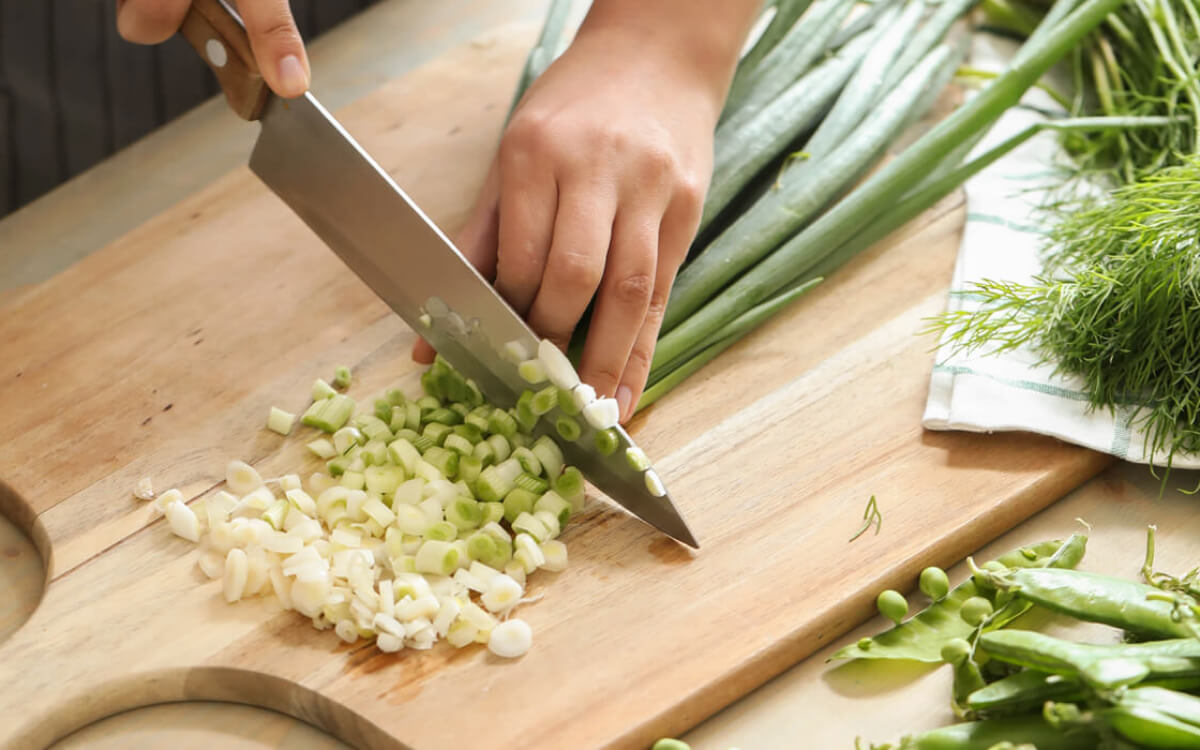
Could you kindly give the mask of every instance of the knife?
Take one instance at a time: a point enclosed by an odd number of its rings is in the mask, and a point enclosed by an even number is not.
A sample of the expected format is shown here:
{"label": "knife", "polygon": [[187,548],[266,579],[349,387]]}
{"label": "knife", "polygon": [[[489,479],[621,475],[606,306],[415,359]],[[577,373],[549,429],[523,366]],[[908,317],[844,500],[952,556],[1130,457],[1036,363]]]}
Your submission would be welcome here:
{"label": "knife", "polygon": [[[241,19],[225,0],[194,0],[180,31],[216,75],[232,110],[245,120],[258,120],[262,127],[249,162],[250,169],[310,227],[367,285],[465,377],[471,378],[491,402],[512,407],[527,386],[509,352],[516,350],[535,357],[540,340],[438,228],[310,93],[292,100],[273,96],[259,73]],[[576,441],[558,440],[567,463],[578,467],[590,482],[633,515],[684,544],[697,548],[697,540],[667,494],[652,493],[645,468],[630,458],[643,455],[623,428],[614,428],[619,440],[618,450],[603,454],[595,445],[595,431],[583,420],[582,432]],[[541,418],[533,431],[537,434],[554,434],[551,419]],[[545,417],[556,417],[557,408]]]}

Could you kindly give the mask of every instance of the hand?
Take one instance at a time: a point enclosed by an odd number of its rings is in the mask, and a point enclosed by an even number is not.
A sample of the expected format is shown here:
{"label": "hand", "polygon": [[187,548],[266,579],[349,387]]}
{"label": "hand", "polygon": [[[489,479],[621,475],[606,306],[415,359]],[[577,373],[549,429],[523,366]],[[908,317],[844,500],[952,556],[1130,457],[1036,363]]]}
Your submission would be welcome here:
{"label": "hand", "polygon": [[[713,131],[725,91],[638,30],[605,28],[589,31],[585,25],[570,48],[535,81],[512,116],[480,197],[456,244],[539,334],[564,348],[592,297],[596,297],[579,375],[601,395],[617,397],[623,422],[631,416],[645,385],[669,290],[695,233],[711,171]],[[433,349],[419,341],[413,355],[419,361],[432,361]]]}
{"label": "hand", "polygon": [[[299,97],[309,88],[310,76],[309,64],[302,40],[291,14],[288,0],[240,0],[238,10],[245,24],[253,52],[263,78],[274,93],[285,98]],[[156,44],[166,41],[179,29],[191,5],[191,0],[117,0],[117,27],[122,37],[129,41],[142,44]]]}

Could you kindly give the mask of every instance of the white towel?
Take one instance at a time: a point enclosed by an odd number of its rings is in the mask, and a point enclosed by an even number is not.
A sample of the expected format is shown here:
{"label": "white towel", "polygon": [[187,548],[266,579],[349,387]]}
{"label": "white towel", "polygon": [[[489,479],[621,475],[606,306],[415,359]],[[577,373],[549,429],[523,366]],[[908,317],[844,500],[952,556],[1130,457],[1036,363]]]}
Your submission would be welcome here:
{"label": "white towel", "polygon": [[[1035,364],[1040,358],[1027,348],[992,354],[984,350],[956,354],[943,340],[937,351],[923,423],[932,430],[999,431],[1024,431],[1048,435],[1134,462],[1166,465],[1167,456],[1161,452],[1150,460],[1134,407],[1121,407],[1114,410],[1090,408],[1079,378],[1054,374],[1052,364]],[[954,292],[983,279],[1029,282],[1041,269],[1039,254],[1045,240],[1037,209],[1044,204],[1049,190],[1060,183],[1059,172],[1064,156],[1054,132],[1042,132],[966,182],[967,219],[951,286],[948,309],[969,309],[979,303]],[[1012,43],[987,34],[976,34],[972,44],[973,67],[1001,71],[1016,48]],[[1043,117],[1029,108],[1019,107],[1008,110],[974,151],[978,155]],[[1031,89],[1021,102],[1044,111],[1063,111],[1044,90]],[[1200,468],[1200,456],[1176,454],[1171,462],[1175,468]]]}

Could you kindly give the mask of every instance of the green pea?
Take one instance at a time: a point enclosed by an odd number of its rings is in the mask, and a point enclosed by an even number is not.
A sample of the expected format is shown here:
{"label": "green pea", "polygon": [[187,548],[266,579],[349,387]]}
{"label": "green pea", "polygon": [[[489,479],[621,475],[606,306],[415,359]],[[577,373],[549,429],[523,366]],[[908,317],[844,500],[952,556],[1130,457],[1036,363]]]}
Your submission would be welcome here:
{"label": "green pea", "polygon": [[858,648],[865,651],[870,649],[873,643],[872,639],[868,637],[865,637],[860,639],[857,643]]}
{"label": "green pea", "polygon": [[960,612],[960,616],[968,625],[977,626],[993,612],[993,607],[990,601],[982,597],[970,597],[963,605]]}
{"label": "green pea", "polygon": [[971,646],[965,639],[959,638],[950,639],[942,648],[941,653],[941,658],[947,663],[952,664],[956,664],[968,658],[971,652]]}
{"label": "green pea", "polygon": [[657,740],[651,750],[690,750],[690,746],[679,740],[671,738],[665,738]]}
{"label": "green pea", "polygon": [[897,591],[888,589],[883,591],[878,595],[876,603],[880,614],[898,624],[903,620],[908,611],[908,603],[904,596]]}
{"label": "green pea", "polygon": [[949,591],[949,582],[948,577],[944,570],[935,566],[925,568],[921,573],[919,580],[919,589],[932,600],[937,601],[945,597]]}

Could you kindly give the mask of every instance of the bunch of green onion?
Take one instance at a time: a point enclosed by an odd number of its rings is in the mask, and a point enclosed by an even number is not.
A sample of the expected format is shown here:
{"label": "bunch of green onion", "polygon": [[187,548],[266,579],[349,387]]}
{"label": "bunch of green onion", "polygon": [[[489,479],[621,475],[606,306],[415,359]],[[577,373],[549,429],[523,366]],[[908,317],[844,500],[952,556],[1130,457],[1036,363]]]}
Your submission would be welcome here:
{"label": "bunch of green onion", "polygon": [[[700,233],[672,291],[647,386],[638,408],[644,408],[823,279],[828,273],[923,212],[1001,154],[998,150],[963,165],[963,158],[1007,109],[1119,6],[1122,0],[1058,0],[1023,46],[1012,67],[886,164],[879,164],[899,134],[928,111],[959,65],[962,49],[943,41],[954,22],[973,6],[974,0],[948,0],[926,7],[921,0],[878,3],[852,21],[853,0],[773,0],[766,9],[772,16],[739,64],[715,139],[715,166]],[[1113,128],[1116,123],[1093,117],[1090,127]]]}

